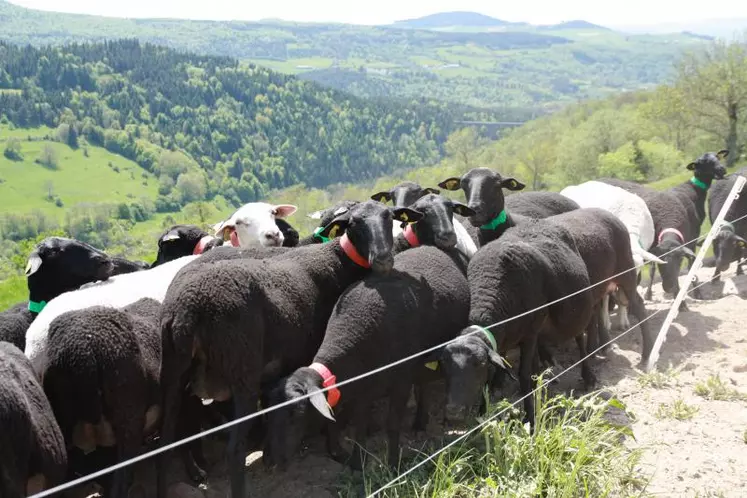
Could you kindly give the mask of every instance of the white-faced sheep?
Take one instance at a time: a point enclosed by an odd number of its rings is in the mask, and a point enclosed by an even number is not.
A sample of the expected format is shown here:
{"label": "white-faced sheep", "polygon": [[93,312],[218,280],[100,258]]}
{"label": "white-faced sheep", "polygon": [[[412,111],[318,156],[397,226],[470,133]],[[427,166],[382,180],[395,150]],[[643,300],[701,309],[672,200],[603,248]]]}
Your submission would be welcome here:
{"label": "white-faced sheep", "polygon": [[[675,294],[679,292],[679,276],[683,258],[687,258],[691,267],[695,259],[694,252],[702,223],[705,218],[705,204],[707,192],[714,179],[718,180],[723,178],[726,171],[720,160],[728,156],[728,151],[722,150],[716,154],[706,153],[695,161],[687,165],[687,169],[694,172],[690,180],[664,191],[658,191],[632,182],[615,179],[600,179],[599,181],[620,187],[641,197],[646,203],[654,221],[655,229],[655,244],[649,251],[664,260],[667,264],[658,266],[662,277],[662,286],[665,292]],[[645,298],[651,300],[653,282],[656,266],[651,264],[651,280]],[[679,310],[687,310],[687,304],[683,300]]]}
{"label": "white-faced sheep", "polygon": [[[438,357],[447,382],[446,419],[452,421],[463,421],[469,410],[479,401],[482,388],[492,377],[496,369],[508,370],[499,353],[520,346],[519,382],[521,395],[528,395],[532,388],[531,375],[539,369],[537,341],[556,342],[576,338],[582,358],[585,354],[583,334],[589,323],[593,309],[592,295],[588,290],[568,296],[589,286],[589,278],[585,264],[576,246],[575,240],[568,230],[548,220],[532,220],[509,229],[498,239],[483,246],[471,260],[468,269],[468,280],[470,288],[470,310],[468,323],[473,324],[463,330],[457,340],[446,346]],[[534,423],[534,401],[531,395],[524,398],[526,420]],[[582,364],[582,374],[586,386],[592,386],[595,378],[586,359]],[[560,299],[556,303],[515,319],[519,315]]]}
{"label": "white-faced sheep", "polygon": [[[45,307],[28,329],[25,353],[31,360],[36,370],[40,373],[44,370],[46,359],[46,343],[49,325],[54,318],[65,312],[97,305],[120,308],[143,298],[150,298],[162,302],[171,280],[182,267],[200,256],[190,255],[159,265],[147,270],[113,277],[107,281],[87,285],[78,290],[64,293],[57,297]],[[259,227],[274,226],[274,215],[266,203],[259,203],[263,205],[262,209],[248,210],[258,217],[252,220],[242,217],[246,226]],[[263,238],[255,240],[257,245],[272,245],[261,229],[255,233]],[[169,238],[170,230],[164,236]],[[164,248],[163,242],[160,249]]]}
{"label": "white-faced sheep", "polygon": [[226,220],[214,225],[215,234],[225,240],[230,240],[232,245],[236,247],[248,247],[257,245],[257,241],[264,246],[282,246],[284,241],[284,234],[274,220],[284,218],[293,214],[298,209],[294,205],[277,205],[261,202],[255,202],[243,205],[238,209]]}
{"label": "white-faced sheep", "polygon": [[44,490],[62,483],[66,477],[67,457],[63,438],[49,403],[28,360],[19,349],[9,343],[0,341],[0,495],[4,498],[21,498],[38,493]]}
{"label": "white-faced sheep", "polygon": [[577,209],[578,205],[573,201],[559,194],[550,192],[530,192],[504,197],[503,190],[520,191],[526,186],[514,178],[504,178],[499,173],[487,168],[474,168],[462,176],[449,178],[439,183],[439,187],[452,191],[464,190],[468,205],[476,214],[468,219],[472,227],[479,227],[478,242],[480,246],[498,238],[507,229],[529,219],[537,219]]}
{"label": "white-faced sheep", "polygon": [[[233,400],[236,418],[256,410],[262,382],[273,382],[310,361],[321,342],[329,315],[340,294],[352,283],[362,278],[370,271],[388,273],[393,265],[392,220],[417,221],[422,215],[409,208],[390,209],[378,202],[368,201],[354,206],[340,218],[333,220],[320,235],[332,238],[337,231],[345,234],[327,243],[301,247],[267,260],[240,259],[185,267],[174,280],[164,301],[161,319],[163,348],[161,383],[164,392],[162,436],[163,445],[173,440],[182,392],[189,382],[194,393],[204,399]],[[233,427],[230,437],[228,457],[232,497],[245,496],[243,471],[248,423]],[[158,471],[160,497],[165,495],[165,475]],[[165,464],[164,458],[159,458],[159,469]]]}

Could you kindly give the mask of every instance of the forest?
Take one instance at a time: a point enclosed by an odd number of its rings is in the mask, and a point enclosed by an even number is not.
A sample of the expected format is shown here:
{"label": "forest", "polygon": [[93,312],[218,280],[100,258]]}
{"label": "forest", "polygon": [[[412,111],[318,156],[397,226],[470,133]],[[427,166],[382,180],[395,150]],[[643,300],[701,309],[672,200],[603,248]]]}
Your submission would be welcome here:
{"label": "forest", "polygon": [[0,0],[0,40],[39,46],[130,38],[197,53],[232,57],[288,73],[366,98],[431,99],[499,110],[505,119],[520,120],[559,109],[563,105],[590,98],[600,98],[623,91],[648,88],[669,81],[673,75],[672,63],[686,51],[706,44],[704,37],[685,33],[661,35],[630,35],[579,22],[548,29],[521,24],[504,26],[500,31],[443,31],[404,28],[399,26],[362,26],[331,24],[308,24],[278,21],[244,22],[225,22],[149,19],[122,19],[44,12],[22,8]]}

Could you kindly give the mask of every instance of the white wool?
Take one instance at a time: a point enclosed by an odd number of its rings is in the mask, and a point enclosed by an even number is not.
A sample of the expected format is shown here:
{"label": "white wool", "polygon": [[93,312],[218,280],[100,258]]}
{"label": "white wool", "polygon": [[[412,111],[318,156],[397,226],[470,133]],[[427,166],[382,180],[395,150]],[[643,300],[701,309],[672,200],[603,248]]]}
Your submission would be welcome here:
{"label": "white wool", "polygon": [[88,284],[77,290],[64,293],[51,300],[38,315],[27,331],[25,354],[31,361],[38,375],[42,374],[46,366],[47,357],[46,350],[49,327],[54,318],[68,311],[82,309],[92,306],[101,305],[122,308],[143,298],[150,298],[162,302],[169,286],[178,271],[199,256],[186,256],[147,270],[114,276],[106,281]]}
{"label": "white wool", "polygon": [[617,216],[627,228],[631,238],[631,247],[634,257],[642,262],[647,250],[653,245],[655,231],[652,216],[644,200],[638,196],[619,187],[596,181],[589,181],[579,185],[566,187],[560,193],[578,203],[581,208],[595,207],[603,209]]}

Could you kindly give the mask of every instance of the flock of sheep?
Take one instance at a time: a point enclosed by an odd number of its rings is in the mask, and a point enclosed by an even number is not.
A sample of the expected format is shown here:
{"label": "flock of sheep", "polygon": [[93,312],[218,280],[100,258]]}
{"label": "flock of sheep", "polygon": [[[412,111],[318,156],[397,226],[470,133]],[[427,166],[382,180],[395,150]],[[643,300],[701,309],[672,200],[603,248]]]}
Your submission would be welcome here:
{"label": "flock of sheep", "polygon": [[[311,215],[320,226],[303,240],[285,219],[296,211],[295,205],[247,204],[215,227],[215,237],[194,226],[176,225],[159,237],[157,260],[151,265],[114,258],[78,240],[47,238],[31,253],[26,270],[30,299],[0,314],[0,359],[0,495],[5,498],[24,497],[137,455],[157,436],[162,446],[212,426],[283,402],[285,406],[231,428],[227,457],[233,497],[245,496],[244,458],[251,449],[262,449],[266,465],[284,467],[307,435],[326,431],[330,457],[359,469],[362,458],[358,445],[351,454],[340,445],[340,430],[350,422],[360,443],[368,436],[372,402],[388,398],[388,463],[397,465],[402,418],[412,390],[417,402],[414,430],[427,426],[426,384],[443,378],[447,393],[444,419],[463,423],[473,408],[483,409],[482,387],[514,374],[501,355],[520,347],[518,378],[522,395],[532,391],[532,374],[554,359],[548,346],[575,338],[581,356],[584,387],[592,388],[596,381],[587,355],[610,341],[610,310],[617,304],[622,326],[628,328],[627,309],[641,322],[647,313],[637,289],[642,264],[658,264],[665,292],[677,293],[682,258],[692,263],[710,189],[709,214],[715,219],[734,181],[720,162],[729,151],[705,154],[687,166],[693,178],[665,192],[611,178],[568,187],[560,193],[520,192],[525,185],[484,167],[438,183],[440,189],[465,192],[465,205],[442,196],[439,190],[405,182],[366,201],[346,201]],[[747,202],[736,201],[726,218],[729,222],[714,241],[716,273],[742,257],[747,229]],[[180,454],[190,478],[199,482],[206,478],[201,441],[182,445]],[[99,480],[109,497],[126,497],[132,478],[129,465]],[[165,497],[167,452],[158,456],[158,494]],[[646,323],[640,323],[644,361],[654,340]],[[409,356],[418,357],[369,376],[363,374]],[[534,420],[533,396],[523,399],[527,421]],[[336,383],[359,376],[363,377],[338,388]]]}

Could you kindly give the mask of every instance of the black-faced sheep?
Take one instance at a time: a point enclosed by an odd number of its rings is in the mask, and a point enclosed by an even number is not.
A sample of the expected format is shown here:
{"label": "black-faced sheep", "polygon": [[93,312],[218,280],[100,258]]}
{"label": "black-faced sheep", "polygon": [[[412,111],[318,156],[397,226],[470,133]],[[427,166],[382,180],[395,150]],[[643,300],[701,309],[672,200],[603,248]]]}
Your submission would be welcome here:
{"label": "black-faced sheep", "polygon": [[4,498],[22,498],[39,492],[62,483],[65,479],[67,463],[67,455],[62,435],[49,403],[28,360],[19,349],[9,343],[0,341],[0,495]]}
{"label": "black-faced sheep", "polygon": [[178,259],[184,256],[202,254],[216,247],[222,246],[224,242],[223,239],[212,236],[197,226],[191,225],[175,225],[165,231],[158,239],[158,251],[156,259],[151,266],[153,268],[164,263]]}
{"label": "black-faced sheep", "polygon": [[[164,391],[162,437],[163,445],[172,441],[179,410],[180,394],[190,382],[194,393],[204,399],[233,400],[236,418],[256,411],[262,382],[273,382],[310,361],[321,342],[329,315],[340,294],[352,283],[362,278],[370,271],[388,273],[392,267],[392,221],[417,221],[422,215],[409,208],[390,209],[375,201],[368,201],[354,206],[340,218],[333,220],[320,235],[331,238],[336,231],[345,232],[343,236],[326,244],[305,246],[267,260],[240,259],[184,268],[174,279],[165,298],[161,318],[163,353],[161,384]],[[240,424],[231,431],[228,453],[232,497],[246,496],[243,470],[248,424]],[[158,471],[160,497],[165,495],[165,475]],[[159,468],[163,471],[164,459],[159,457]]]}
{"label": "black-faced sheep", "polygon": [[[576,338],[582,358],[585,354],[583,334],[592,316],[593,304],[591,292],[587,290],[569,297],[573,293],[588,287],[590,283],[585,264],[569,231],[548,220],[527,221],[505,231],[501,238],[483,246],[471,260],[468,269],[471,302],[468,323],[473,324],[463,330],[459,338],[445,347],[438,357],[447,381],[448,396],[446,410],[446,420],[462,421],[470,408],[479,401],[482,387],[490,380],[497,369],[506,370],[506,366],[499,354],[515,347],[520,347],[519,383],[522,396],[532,391],[531,375],[539,369],[537,341],[556,342]],[[587,387],[593,385],[594,377],[587,360],[582,363],[582,376]],[[531,395],[524,399],[526,419],[534,423],[534,401]],[[516,316],[559,299],[563,300],[514,320]],[[513,320],[499,325],[494,325],[509,319]]]}
{"label": "black-faced sheep", "polygon": [[[731,262],[737,261],[737,274],[742,275],[741,259],[745,257],[745,252],[747,232],[747,196],[741,194],[730,206],[724,218],[725,223],[713,240],[713,248],[716,270],[713,279],[718,279],[721,273],[727,270]],[[728,196],[735,184],[737,175],[747,176],[747,167],[730,175],[723,181],[717,182],[712,186],[708,202],[708,213],[712,225],[721,210]]]}
{"label": "black-faced sheep", "polygon": [[573,210],[579,207],[575,202],[557,193],[547,192],[530,192],[504,197],[503,190],[519,191],[524,189],[525,185],[513,178],[503,178],[499,173],[487,168],[474,168],[461,177],[449,178],[439,183],[439,187],[453,191],[464,190],[468,205],[476,214],[468,219],[473,227],[479,227],[478,240],[480,246],[498,238],[507,229],[529,219],[537,219]]}
{"label": "black-faced sheep", "polygon": [[[716,154],[707,153],[687,165],[687,169],[693,171],[693,178],[666,191],[657,191],[636,183],[615,179],[600,179],[599,181],[620,187],[641,197],[646,203],[651,213],[655,227],[655,245],[650,249],[651,253],[666,261],[666,265],[658,265],[662,278],[662,286],[665,292],[675,294],[679,292],[679,276],[683,258],[687,258],[691,267],[695,258],[694,252],[700,232],[701,225],[705,218],[705,204],[707,192],[714,179],[722,179],[726,171],[720,160],[728,155],[728,151],[723,150]],[[645,298],[651,300],[653,282],[656,266],[651,264],[651,280]],[[687,304],[683,300],[679,310],[687,310]]]}
{"label": "black-faced sheep", "polygon": [[[322,344],[308,367],[300,368],[277,384],[269,396],[271,405],[298,398],[339,381],[346,380],[449,340],[466,325],[469,308],[469,288],[460,256],[454,251],[450,255],[434,247],[425,246],[396,255],[392,272],[387,276],[371,275],[349,287],[340,297],[330,317]],[[389,398],[389,413],[387,423],[389,465],[397,466],[399,452],[399,439],[403,416],[412,385],[417,382],[418,371],[424,368],[422,358],[410,361],[347,385],[327,394],[319,393],[306,400],[269,413],[267,442],[263,456],[266,464],[284,466],[299,446],[309,417],[317,417],[321,414],[334,422],[328,403],[337,416],[337,424],[328,428],[328,450],[333,458],[359,469],[362,464],[360,447],[356,445],[352,458],[342,449],[339,439],[340,430],[345,421],[352,420],[355,426],[355,440],[360,443],[365,440],[372,402],[381,397]],[[418,400],[419,424],[424,427],[423,400]]]}

